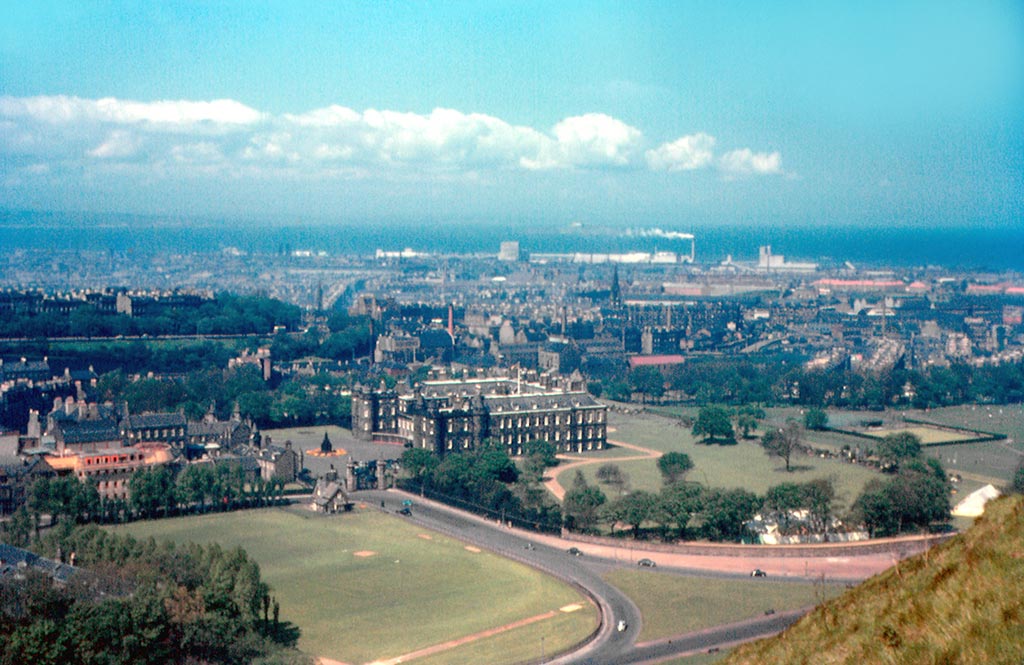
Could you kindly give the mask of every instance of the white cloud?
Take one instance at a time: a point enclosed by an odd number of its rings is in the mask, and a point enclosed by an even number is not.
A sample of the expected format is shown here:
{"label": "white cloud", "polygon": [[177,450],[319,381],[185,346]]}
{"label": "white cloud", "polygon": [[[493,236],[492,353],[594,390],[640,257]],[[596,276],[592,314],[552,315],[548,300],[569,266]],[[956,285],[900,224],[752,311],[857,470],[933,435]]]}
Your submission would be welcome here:
{"label": "white cloud", "polygon": [[719,167],[726,175],[754,175],[777,174],[782,173],[780,152],[762,153],[754,153],[750,149],[744,148],[725,153],[719,160]]}
{"label": "white cloud", "polygon": [[246,125],[259,122],[264,115],[234,100],[194,101],[180,100],[172,101],[141,102],[111,98],[93,100],[64,96],[41,96],[28,98],[0,97],[0,114],[12,118],[23,117],[46,123],[96,122],[118,124],[146,123],[167,126],[187,126],[205,123],[215,125]]}
{"label": "white cloud", "polygon": [[558,143],[558,149],[566,165],[596,166],[601,165],[627,165],[638,150],[643,136],[640,131],[612,117],[603,114],[592,113],[568,118],[555,125],[553,132]]}
{"label": "white cloud", "polygon": [[655,149],[649,150],[645,153],[648,166],[653,170],[681,171],[698,169],[709,165],[713,159],[713,150],[715,143],[715,138],[703,133],[698,133],[692,135],[684,136],[670,143],[664,144]]}
{"label": "white cloud", "polygon": [[102,173],[104,169],[166,177],[207,177],[212,173],[258,178],[285,175],[309,179],[406,175],[417,177],[476,179],[489,170],[607,170],[644,168],[679,172],[714,167],[729,175],[782,173],[779,153],[754,153],[744,148],[714,158],[715,138],[698,132],[654,148],[647,147],[641,130],[610,116],[596,112],[565,118],[548,130],[516,125],[494,116],[438,107],[428,114],[370,109],[361,112],[338,104],[297,114],[267,114],[232,100],[195,101],[177,100],[146,102],[108,98],[93,100],[67,96],[24,98],[0,97],[0,158],[8,158],[8,164],[60,166],[62,172]]}
{"label": "white cloud", "polygon": [[115,130],[110,132],[105,141],[88,152],[91,156],[104,159],[109,158],[122,158],[129,157],[137,151],[140,145],[139,139],[129,132],[122,130]]}

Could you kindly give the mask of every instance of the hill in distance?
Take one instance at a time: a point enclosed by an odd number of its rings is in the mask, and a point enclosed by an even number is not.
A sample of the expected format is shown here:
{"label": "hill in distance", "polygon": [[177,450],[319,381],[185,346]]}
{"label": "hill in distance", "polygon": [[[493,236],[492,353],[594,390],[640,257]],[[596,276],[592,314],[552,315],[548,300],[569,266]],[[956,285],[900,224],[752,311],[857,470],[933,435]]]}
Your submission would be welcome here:
{"label": "hill in distance", "polygon": [[1010,496],[988,503],[985,512],[969,530],[923,554],[904,561],[815,609],[778,636],[740,646],[723,662],[732,665],[854,663],[861,665],[879,663],[908,664],[1024,664],[1024,496]]}

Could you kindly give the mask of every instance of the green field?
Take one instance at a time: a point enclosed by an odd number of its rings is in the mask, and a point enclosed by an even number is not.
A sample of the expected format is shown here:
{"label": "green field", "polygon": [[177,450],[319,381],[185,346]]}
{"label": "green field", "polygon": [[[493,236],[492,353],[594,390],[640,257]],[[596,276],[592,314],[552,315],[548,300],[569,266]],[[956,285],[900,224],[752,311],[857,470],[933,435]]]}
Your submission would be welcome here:
{"label": "green field", "polygon": [[707,578],[646,571],[617,569],[606,575],[605,579],[629,596],[641,610],[643,624],[639,641],[650,641],[761,616],[768,609],[785,610],[814,605],[839,595],[845,589],[843,585],[745,579]]}
{"label": "green field", "polygon": [[[486,552],[474,551],[458,540],[420,530],[411,524],[369,508],[338,516],[321,516],[296,506],[135,523],[116,528],[142,538],[153,536],[178,541],[217,542],[224,546],[241,546],[260,564],[263,577],[280,603],[282,617],[301,629],[299,648],[308,654],[353,663],[385,659],[555,610],[556,617],[445,652],[441,662],[517,662],[523,658],[508,644],[539,645],[543,635],[548,654],[565,649],[585,638],[597,627],[597,610],[573,588],[520,564]],[[558,609],[579,602],[582,610],[566,613]]]}
{"label": "green field", "polygon": [[945,430],[923,425],[910,426],[879,430],[868,430],[861,433],[867,436],[878,439],[883,439],[887,436],[908,433],[916,436],[923,446],[937,445],[971,441],[983,436],[976,433]]}
{"label": "green field", "polygon": [[[854,501],[867,481],[878,476],[874,470],[833,459],[803,455],[792,458],[793,471],[787,473],[781,460],[767,456],[756,440],[741,440],[735,445],[704,445],[675,419],[651,414],[635,414],[609,413],[609,440],[626,442],[663,452],[678,451],[687,453],[695,464],[688,475],[689,479],[711,487],[742,488],[762,494],[770,487],[783,482],[805,482],[819,478],[833,478],[837,492],[837,506],[841,511]],[[631,488],[659,492],[662,480],[654,459],[615,462],[616,458],[637,456],[638,452],[625,448],[614,448],[591,455],[596,459],[617,464],[629,477]],[[600,463],[581,467],[589,482],[596,482],[595,475]],[[563,486],[570,485],[574,470],[560,477]],[[813,445],[815,433],[807,433],[806,440]],[[606,494],[612,492],[605,486]]]}

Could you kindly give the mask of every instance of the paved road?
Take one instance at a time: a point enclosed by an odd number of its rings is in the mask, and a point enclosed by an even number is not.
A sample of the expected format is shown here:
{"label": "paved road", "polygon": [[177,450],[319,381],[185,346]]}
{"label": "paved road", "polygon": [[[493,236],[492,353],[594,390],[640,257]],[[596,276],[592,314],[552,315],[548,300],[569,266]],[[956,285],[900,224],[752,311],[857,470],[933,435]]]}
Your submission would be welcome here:
{"label": "paved road", "polygon": [[[406,518],[425,527],[454,537],[524,563],[572,584],[593,598],[601,612],[601,626],[595,638],[576,652],[546,661],[563,665],[614,665],[640,662],[707,650],[714,647],[726,647],[735,643],[778,632],[798,618],[803,612],[781,613],[712,629],[672,639],[637,645],[641,622],[640,612],[630,599],[602,579],[601,574],[617,562],[587,554],[577,557],[567,553],[567,544],[555,537],[540,536],[502,527],[496,523],[428,500],[394,491],[362,491],[356,496],[371,505],[379,505],[383,500],[386,510],[398,512],[407,497],[413,500],[412,514]],[[627,630],[619,632],[616,625],[621,620],[626,622]]]}

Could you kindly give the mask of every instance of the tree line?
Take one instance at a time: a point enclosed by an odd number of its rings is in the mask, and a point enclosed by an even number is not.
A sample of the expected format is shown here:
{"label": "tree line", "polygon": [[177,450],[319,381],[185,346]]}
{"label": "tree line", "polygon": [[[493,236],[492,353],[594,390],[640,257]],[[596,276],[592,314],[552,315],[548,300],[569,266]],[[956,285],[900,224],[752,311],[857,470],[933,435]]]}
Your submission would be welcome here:
{"label": "tree line", "polygon": [[473,449],[446,454],[442,460],[434,452],[420,448],[407,449],[402,456],[402,467],[406,476],[401,485],[407,490],[435,498],[447,503],[500,520],[540,531],[557,532],[561,529],[562,516],[558,505],[542,485],[544,470],[557,464],[554,445],[546,441],[536,441],[524,444],[524,460],[519,468],[508,455],[503,445],[493,440],[486,440]]}
{"label": "tree line", "polygon": [[126,402],[130,413],[182,411],[190,420],[198,420],[211,410],[220,419],[227,419],[236,407],[242,417],[253,420],[259,427],[266,428],[321,424],[337,424],[348,426],[351,416],[351,397],[343,392],[350,386],[347,379],[324,374],[295,376],[276,383],[264,381],[260,369],[252,364],[226,369],[203,369],[172,377],[139,377],[132,379],[124,371],[116,370],[102,375],[95,386],[88,389],[90,399],[99,402]]}
{"label": "tree line", "polygon": [[24,575],[0,577],[0,663],[119,665],[178,663],[215,663],[229,665],[248,663],[312,663],[294,648],[299,630],[280,618],[280,604],[261,577],[259,567],[241,548],[225,550],[216,544],[175,546],[171,541],[140,540],[91,527],[60,528],[35,545],[39,554],[56,560],[73,557],[77,569],[64,584],[57,584],[43,573],[30,570]]}
{"label": "tree line", "polygon": [[1024,401],[1024,362],[979,366],[955,363],[948,367],[935,367],[925,370],[910,370],[900,366],[867,376],[842,367],[825,370],[808,370],[803,367],[803,358],[794,354],[754,357],[693,357],[684,364],[664,371],[648,366],[622,370],[587,384],[591,393],[619,401],[629,401],[637,394],[643,401],[660,398],[669,390],[678,391],[695,404],[762,405],[797,404],[805,406],[868,409],[902,406],[920,409],[971,403],[1019,403]]}
{"label": "tree line", "polygon": [[147,467],[136,470],[128,480],[128,499],[102,497],[92,482],[71,475],[52,478],[38,477],[29,488],[26,505],[19,508],[0,530],[3,540],[15,546],[28,546],[39,533],[43,515],[49,516],[51,526],[97,523],[106,524],[214,511],[224,511],[278,505],[284,501],[284,482],[280,480],[246,479],[240,464],[190,464],[178,472],[169,466]]}
{"label": "tree line", "polygon": [[0,337],[52,338],[57,337],[94,337],[184,335],[207,334],[270,334],[277,325],[295,330],[301,320],[301,308],[275,299],[257,296],[244,296],[222,293],[195,306],[153,305],[133,316],[101,309],[87,301],[74,302],[68,312],[49,311],[45,312],[15,311],[8,312],[0,324]]}
{"label": "tree line", "polygon": [[[566,528],[586,533],[628,533],[636,538],[657,537],[668,541],[697,539],[734,542],[749,539],[753,534],[745,527],[758,513],[776,522],[784,536],[795,532],[793,515],[799,512],[806,516],[797,527],[807,533],[826,534],[834,517],[843,517],[847,524],[863,524],[873,538],[926,529],[950,519],[950,482],[939,460],[922,458],[920,441],[911,433],[897,433],[880,441],[876,450],[886,476],[869,482],[854,502],[848,514],[839,516],[835,508],[836,491],[831,479],[816,479],[805,483],[785,482],[769,488],[763,497],[747,490],[708,487],[686,479],[693,465],[686,453],[668,452],[657,461],[663,482],[660,491],[630,490],[628,477],[616,464],[604,464],[595,473],[597,484],[590,483],[579,470],[565,495],[562,508]],[[791,421],[779,428],[767,430],[762,442],[767,454],[784,458],[789,471],[789,454],[801,446],[801,424]]]}

